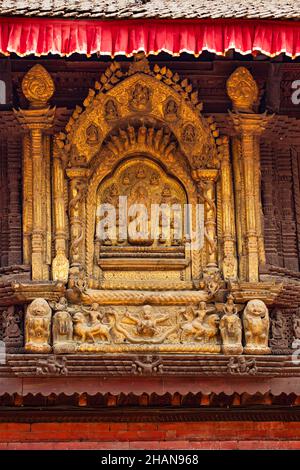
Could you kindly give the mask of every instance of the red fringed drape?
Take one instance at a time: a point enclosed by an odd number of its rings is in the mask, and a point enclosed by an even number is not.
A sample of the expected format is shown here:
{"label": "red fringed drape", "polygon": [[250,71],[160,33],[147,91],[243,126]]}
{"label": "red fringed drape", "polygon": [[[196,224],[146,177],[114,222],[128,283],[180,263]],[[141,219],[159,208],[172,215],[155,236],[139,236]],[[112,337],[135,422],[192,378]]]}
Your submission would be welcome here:
{"label": "red fringed drape", "polygon": [[34,54],[39,56],[49,54],[69,55],[73,53],[79,53],[87,55],[95,53],[114,56],[120,54],[129,56],[141,49],[150,54],[164,51],[176,56],[182,52],[187,52],[197,56],[204,50],[223,55],[228,49],[234,49],[244,55],[258,51],[270,56],[274,56],[284,52],[289,56],[294,57],[300,55],[300,22],[286,21],[222,20],[126,20],[103,21],[61,20],[30,18],[0,18],[0,52],[7,55],[12,52],[22,55]]}

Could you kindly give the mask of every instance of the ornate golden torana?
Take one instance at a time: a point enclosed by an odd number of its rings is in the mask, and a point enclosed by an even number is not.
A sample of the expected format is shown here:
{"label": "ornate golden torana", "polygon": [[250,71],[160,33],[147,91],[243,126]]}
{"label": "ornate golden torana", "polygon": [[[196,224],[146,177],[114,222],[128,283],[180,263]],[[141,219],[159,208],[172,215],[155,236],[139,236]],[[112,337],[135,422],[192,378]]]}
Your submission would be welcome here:
{"label": "ornate golden torana", "polygon": [[[265,126],[266,117],[251,113],[257,97],[257,86],[247,70],[241,67],[228,80],[227,88],[235,110],[242,112],[231,115],[238,136],[233,142],[233,159],[228,136],[220,136],[212,118],[204,118],[201,113],[202,106],[188,81],[180,78],[165,67],[154,66],[152,70],[145,56],[138,54],[127,72],[122,71],[118,63],[112,63],[89,92],[82,107],[76,106],[64,132],[54,136],[51,147],[47,130],[51,128],[55,112],[46,105],[54,92],[53,81],[41,66],[34,66],[23,79],[23,90],[32,108],[15,112],[28,133],[24,138],[24,207],[23,212],[24,262],[31,264],[34,283],[18,287],[19,295],[32,303],[28,306],[26,316],[26,350],[34,352],[52,351],[57,354],[80,352],[114,352],[143,351],[240,354],[268,354],[268,320],[266,303],[271,303],[278,289],[273,286],[264,289],[259,279],[259,266],[265,262],[260,208],[258,136]],[[128,203],[151,210],[153,205],[175,206],[170,219],[170,230],[166,231],[163,216],[159,213],[155,227],[146,220],[143,235],[130,232],[130,224],[136,220],[129,212],[125,223],[119,197],[126,197]],[[103,207],[114,207],[116,228],[102,237]],[[176,211],[189,204],[194,208],[199,204],[203,209],[203,229],[195,211],[181,220]],[[242,343],[242,331],[246,337],[246,350]],[[203,234],[204,243],[193,244],[193,238],[200,242]],[[243,323],[239,316],[244,309]],[[226,298],[231,289],[235,294]],[[51,175],[54,184],[50,192]]]}

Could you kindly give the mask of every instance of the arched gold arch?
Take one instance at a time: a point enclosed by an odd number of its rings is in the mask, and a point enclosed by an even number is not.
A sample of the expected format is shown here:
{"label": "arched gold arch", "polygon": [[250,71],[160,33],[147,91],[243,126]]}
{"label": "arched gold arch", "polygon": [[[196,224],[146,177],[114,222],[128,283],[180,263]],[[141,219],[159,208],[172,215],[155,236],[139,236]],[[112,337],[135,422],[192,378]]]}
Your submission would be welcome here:
{"label": "arched gold arch", "polygon": [[[66,132],[56,136],[55,145],[55,153],[59,156],[69,181],[69,212],[70,239],[69,252],[70,270],[69,285],[73,286],[73,279],[87,276],[89,287],[97,287],[98,270],[96,266],[94,241],[97,187],[122,160],[138,153],[148,155],[181,181],[188,195],[189,202],[196,204],[200,199],[204,203],[208,218],[206,237],[206,250],[193,250],[190,255],[191,275],[190,282],[199,281],[201,272],[208,263],[213,270],[217,270],[218,257],[217,255],[216,224],[211,221],[216,216],[215,203],[215,184],[217,179],[222,145],[217,146],[218,131],[211,119],[205,119],[201,114],[202,104],[198,102],[198,97],[187,80],[180,81],[179,76],[166,68],[156,66],[151,70],[146,59],[133,61],[128,72],[122,72],[117,63],[112,63],[89,93],[83,104],[85,109],[77,106],[66,127]],[[196,228],[195,213],[192,222]]]}

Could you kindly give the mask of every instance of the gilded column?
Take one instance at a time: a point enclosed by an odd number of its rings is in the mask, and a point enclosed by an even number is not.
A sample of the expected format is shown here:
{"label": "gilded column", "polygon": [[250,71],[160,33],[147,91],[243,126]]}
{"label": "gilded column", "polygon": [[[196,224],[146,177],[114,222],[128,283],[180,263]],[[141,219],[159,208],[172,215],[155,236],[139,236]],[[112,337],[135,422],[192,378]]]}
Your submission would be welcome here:
{"label": "gilded column", "polygon": [[59,145],[60,143],[59,139],[54,138],[53,168],[53,190],[54,212],[54,227],[55,249],[55,257],[52,263],[52,279],[65,283],[68,281],[69,263],[66,250],[67,234],[65,192],[65,180]]}
{"label": "gilded column", "polygon": [[28,132],[23,136],[23,206],[23,212],[22,216],[23,222],[23,264],[31,264],[31,246],[32,224],[32,192],[33,188],[32,173],[32,164],[31,151],[30,136]]}
{"label": "gilded column", "polygon": [[223,260],[222,264],[223,268],[223,275],[225,280],[233,280],[237,278],[237,265],[235,241],[235,230],[234,209],[233,192],[232,175],[230,159],[229,142],[228,137],[224,136],[222,139],[222,153],[220,174],[221,176],[221,193],[222,215],[223,249]]}
{"label": "gilded column", "polygon": [[234,111],[231,115],[234,126],[241,139],[241,168],[243,179],[243,191],[242,195],[245,212],[245,234],[247,265],[246,270],[246,280],[250,282],[257,282],[259,279],[259,264],[264,262],[264,252],[262,236],[261,211],[260,190],[260,167],[259,144],[259,137],[264,130],[270,118],[265,115],[254,114],[253,109],[258,99],[258,89],[257,85],[249,71],[244,67],[238,67],[230,77],[227,82],[227,92],[232,101]]}
{"label": "gilded column", "polygon": [[[51,226],[49,226],[49,211],[47,211],[47,202],[48,184],[47,179],[50,175],[46,168],[50,166],[45,159],[47,160],[44,132],[50,128],[53,124],[55,109],[50,109],[47,105],[48,100],[51,98],[54,92],[54,84],[48,72],[41,65],[36,65],[26,74],[22,82],[22,89],[25,96],[28,100],[30,104],[30,109],[16,111],[16,115],[19,120],[25,129],[29,130],[32,167],[32,221],[31,252],[32,280],[45,280],[49,279],[49,266],[50,262],[49,257],[49,238],[51,235]],[[26,218],[23,222],[26,227],[31,226],[30,213],[27,206]],[[22,185],[28,184],[28,178]],[[28,159],[24,154],[24,158]]]}
{"label": "gilded column", "polygon": [[69,213],[70,235],[69,257],[71,266],[70,269],[70,287],[73,287],[73,284],[77,285],[78,283],[83,284],[85,283],[85,275],[84,271],[85,259],[84,235],[85,227],[85,204],[86,186],[87,170],[82,168],[72,169],[67,170],[67,175],[70,179],[69,186]]}
{"label": "gilded column", "polygon": [[218,175],[218,170],[214,169],[206,169],[202,170],[193,170],[192,175],[198,186],[204,205],[204,232],[206,248],[206,272],[214,272],[218,270],[217,254],[216,219],[215,187],[215,185]]}

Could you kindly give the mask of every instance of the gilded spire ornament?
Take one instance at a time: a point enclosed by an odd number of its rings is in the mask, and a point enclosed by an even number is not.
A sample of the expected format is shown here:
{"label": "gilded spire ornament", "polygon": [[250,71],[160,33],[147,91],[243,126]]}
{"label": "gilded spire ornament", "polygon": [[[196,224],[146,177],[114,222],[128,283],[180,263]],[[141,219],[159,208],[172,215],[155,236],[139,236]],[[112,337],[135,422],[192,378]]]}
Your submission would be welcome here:
{"label": "gilded spire ornament", "polygon": [[55,89],[54,83],[52,78],[45,68],[41,65],[37,64],[30,69],[24,77],[22,83],[22,89],[23,93],[27,99],[30,103],[30,107],[35,108],[42,108],[47,106],[47,102],[50,100],[54,93]]}
{"label": "gilded spire ornament", "polygon": [[237,111],[249,113],[253,112],[253,105],[257,102],[258,98],[258,87],[253,77],[247,68],[243,67],[238,67],[231,75],[227,81],[226,87],[227,89],[227,93],[233,104],[234,111]]}

